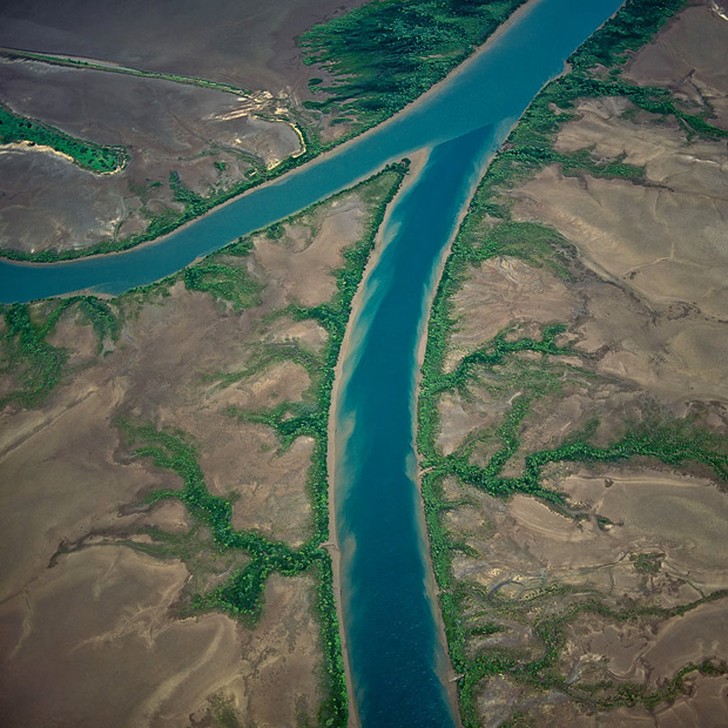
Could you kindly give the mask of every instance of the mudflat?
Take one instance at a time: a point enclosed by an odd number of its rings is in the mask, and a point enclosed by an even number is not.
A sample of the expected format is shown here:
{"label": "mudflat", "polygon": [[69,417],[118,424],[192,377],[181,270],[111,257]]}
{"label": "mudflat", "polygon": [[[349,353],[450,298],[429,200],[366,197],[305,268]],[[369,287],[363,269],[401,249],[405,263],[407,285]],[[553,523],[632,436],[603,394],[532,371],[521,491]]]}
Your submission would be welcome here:
{"label": "mudflat", "polygon": [[[197,472],[202,490],[229,503],[231,532],[292,554],[315,551],[321,538],[315,522],[321,513],[312,467],[321,445],[315,430],[285,438],[279,421],[314,414],[330,333],[306,312],[337,300],[336,273],[347,265],[346,250],[370,245],[375,216],[400,179],[393,171],[380,176],[235,245],[158,285],[94,304],[115,324],[98,334],[84,314],[83,302],[43,301],[5,311],[28,316],[29,326],[42,326],[60,310],[40,348],[60,355],[60,376],[50,388],[35,390],[34,362],[23,358],[17,339],[3,337],[0,466],[3,474],[0,583],[1,661],[0,713],[9,727],[54,721],[71,726],[98,725],[99,715],[108,715],[107,725],[220,725],[242,720],[269,727],[315,721],[332,690],[326,667],[319,563],[295,573],[265,573],[257,602],[234,611],[209,602],[261,557],[255,546],[230,548],[221,543],[214,524],[184,496]],[[185,457],[186,468],[176,467],[174,458]],[[13,325],[3,318],[3,334]]]}
{"label": "mudflat", "polygon": [[[102,145],[120,145],[126,148],[130,162],[115,175],[97,175],[39,148],[0,146],[0,248],[32,255],[44,251],[63,253],[143,235],[179,215],[195,197],[215,197],[252,182],[280,162],[305,151],[299,125],[318,133],[321,120],[302,106],[312,96],[307,83],[315,72],[303,63],[295,38],[309,27],[362,2],[277,1],[262,13],[254,2],[223,3],[204,10],[193,2],[170,9],[161,2],[123,4],[102,13],[85,1],[61,7],[43,1],[0,10],[0,102],[17,114],[39,120],[75,137]],[[58,65],[22,56],[23,50],[96,66],[91,67]],[[114,73],[114,69],[140,72],[142,76]],[[203,86],[180,82],[180,78],[197,79]],[[182,189],[169,178],[177,174]],[[227,84],[230,88],[222,91],[214,84]]]}
{"label": "mudflat", "polygon": [[719,725],[726,720],[727,647],[725,553],[728,476],[728,391],[723,369],[728,351],[725,224],[728,207],[725,107],[728,78],[713,54],[728,43],[728,23],[716,2],[695,3],[673,18],[651,42],[610,69],[591,69],[592,78],[666,87],[680,113],[701,115],[716,130],[697,134],[677,115],[650,113],[622,95],[584,96],[558,112],[550,147],[563,161],[538,165],[509,184],[484,188],[460,239],[466,253],[446,267],[445,307],[450,325],[434,381],[420,406],[436,424],[427,458],[442,529],[449,548],[449,582],[441,604],[461,621],[449,631],[464,715],[481,725],[550,720],[556,725]]}

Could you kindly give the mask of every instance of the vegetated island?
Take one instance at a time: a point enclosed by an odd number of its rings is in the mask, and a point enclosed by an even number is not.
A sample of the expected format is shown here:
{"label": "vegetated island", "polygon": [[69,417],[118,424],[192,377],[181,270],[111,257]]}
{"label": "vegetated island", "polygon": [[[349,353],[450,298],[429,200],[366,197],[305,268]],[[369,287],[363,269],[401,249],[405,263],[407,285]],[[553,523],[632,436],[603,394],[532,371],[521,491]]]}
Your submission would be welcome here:
{"label": "vegetated island", "polygon": [[334,370],[351,306],[386,208],[400,186],[409,166],[403,162],[285,221],[232,244],[166,280],[112,299],[80,296],[3,307],[0,328],[0,461],[2,469],[2,563],[0,699],[5,726],[48,724],[60,716],[73,727],[97,726],[100,714],[116,725],[268,726],[347,726],[347,697],[330,557],[327,469],[327,429]]}
{"label": "vegetated island", "polygon": [[728,665],[726,548],[728,533],[728,390],[723,368],[728,352],[727,253],[724,222],[728,213],[728,81],[717,59],[728,45],[726,13],[717,3],[674,0],[631,1],[570,58],[570,72],[550,83],[534,101],[483,178],[448,258],[431,314],[418,410],[418,438],[426,516],[452,663],[457,673],[462,720],[465,726],[608,725],[706,725],[727,719],[724,691]]}
{"label": "vegetated island", "polygon": [[25,144],[51,150],[70,160],[84,170],[102,174],[111,174],[121,171],[128,160],[126,150],[121,147],[102,146],[67,135],[58,129],[35,120],[13,114],[0,104],[0,145]]}
{"label": "vegetated island", "polygon": [[[387,0],[365,4],[301,32],[292,63],[276,71],[276,80],[290,87],[234,95],[237,87],[253,88],[258,77],[270,77],[270,56],[280,53],[289,36],[272,37],[270,47],[238,65],[249,69],[250,83],[231,84],[213,77],[204,55],[177,58],[177,62],[195,74],[133,68],[125,61],[123,48],[117,48],[118,64],[50,52],[14,51],[1,31],[0,40],[5,50],[0,66],[5,94],[2,98],[21,125],[43,120],[47,145],[81,162],[80,148],[126,150],[128,162],[118,175],[98,179],[58,158],[40,159],[18,151],[0,156],[4,170],[0,187],[14,188],[13,205],[0,210],[0,253],[7,258],[48,262],[122,250],[164,235],[243,191],[280,175],[394,115],[472,54],[525,0],[503,0],[497,3],[474,3],[463,0]],[[300,10],[312,16],[318,6],[310,0],[301,0]],[[88,15],[88,32],[98,31],[96,14]],[[68,53],[89,47],[75,37]],[[116,19],[131,32],[137,19]],[[30,212],[40,208],[54,213],[38,218]],[[24,42],[23,25],[14,30],[18,43]],[[223,21],[214,14],[204,22],[216,26]],[[245,3],[225,11],[234,14],[244,12]],[[48,27],[63,26],[64,19],[52,18]],[[157,55],[173,54],[162,42]],[[109,47],[120,30],[109,30]],[[84,110],[83,119],[73,112],[78,107]],[[48,47],[57,41],[49,31]],[[79,154],[69,151],[72,139]],[[355,0],[343,7],[361,5]],[[222,59],[230,64],[230,53]]]}

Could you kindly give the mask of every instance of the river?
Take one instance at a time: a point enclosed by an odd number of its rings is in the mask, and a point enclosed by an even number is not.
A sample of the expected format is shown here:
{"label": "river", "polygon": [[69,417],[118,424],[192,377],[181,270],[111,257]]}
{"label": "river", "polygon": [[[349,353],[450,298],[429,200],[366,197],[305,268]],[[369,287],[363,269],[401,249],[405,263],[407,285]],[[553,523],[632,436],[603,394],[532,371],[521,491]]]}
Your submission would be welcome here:
{"label": "river", "polygon": [[372,132],[266,186],[255,189],[154,244],[103,257],[49,265],[0,262],[0,298],[3,302],[24,301],[86,289],[115,294],[162,278],[237,237],[277,221],[372,174],[387,163],[418,150],[430,150],[428,163],[396,202],[382,236],[384,247],[367,276],[361,304],[351,324],[350,339],[356,342],[345,361],[337,405],[335,492],[337,535],[340,546],[343,619],[358,718],[366,728],[451,727],[459,722],[447,689],[447,663],[433,598],[434,588],[427,558],[421,507],[417,491],[413,417],[418,366],[417,353],[443,254],[488,158],[543,84],[562,70],[566,57],[622,4],[622,0],[536,0],[482,52],[420,102]]}

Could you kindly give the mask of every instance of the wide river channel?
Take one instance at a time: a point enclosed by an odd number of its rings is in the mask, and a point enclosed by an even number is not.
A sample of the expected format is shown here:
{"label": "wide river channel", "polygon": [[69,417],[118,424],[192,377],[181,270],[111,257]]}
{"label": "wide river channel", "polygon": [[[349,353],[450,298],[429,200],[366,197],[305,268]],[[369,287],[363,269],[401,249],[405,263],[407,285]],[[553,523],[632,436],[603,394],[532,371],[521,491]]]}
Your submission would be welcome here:
{"label": "wide river channel", "polygon": [[343,622],[358,718],[366,728],[446,728],[460,723],[447,684],[447,657],[442,642],[416,481],[417,466],[414,445],[414,413],[418,364],[417,353],[442,257],[488,160],[541,86],[561,71],[569,54],[622,5],[622,0],[534,0],[494,42],[426,98],[372,132],[270,184],[247,193],[154,244],[108,256],[51,265],[0,263],[0,301],[9,303],[86,290],[117,294],[164,277],[232,240],[288,216],[375,173],[387,163],[422,149],[430,154],[422,170],[396,201],[383,234],[384,250],[365,280],[360,311],[351,325],[349,355],[345,362],[336,412],[336,470],[334,474],[337,535],[340,542]]}

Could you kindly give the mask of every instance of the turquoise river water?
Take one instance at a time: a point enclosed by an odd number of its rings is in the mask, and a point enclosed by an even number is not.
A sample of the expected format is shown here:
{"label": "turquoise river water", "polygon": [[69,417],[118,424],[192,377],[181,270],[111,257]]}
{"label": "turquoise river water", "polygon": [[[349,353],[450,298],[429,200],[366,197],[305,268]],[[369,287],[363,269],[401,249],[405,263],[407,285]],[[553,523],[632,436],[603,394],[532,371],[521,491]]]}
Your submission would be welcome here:
{"label": "turquoise river water", "polygon": [[338,538],[342,548],[341,569],[344,626],[358,716],[364,728],[446,728],[459,723],[446,686],[447,659],[440,636],[417,489],[413,426],[418,349],[441,258],[489,158],[542,85],[561,71],[568,55],[621,5],[623,0],[537,0],[486,49],[424,100],[367,135],[269,185],[253,190],[154,244],[115,255],[50,265],[31,265],[0,261],[0,301],[24,301],[86,289],[115,294],[162,278],[238,237],[277,221],[376,172],[387,163],[420,149],[430,150],[426,165],[395,203],[385,232],[383,252],[366,280],[361,310],[351,325],[352,346],[343,377],[337,409],[335,496]]}

